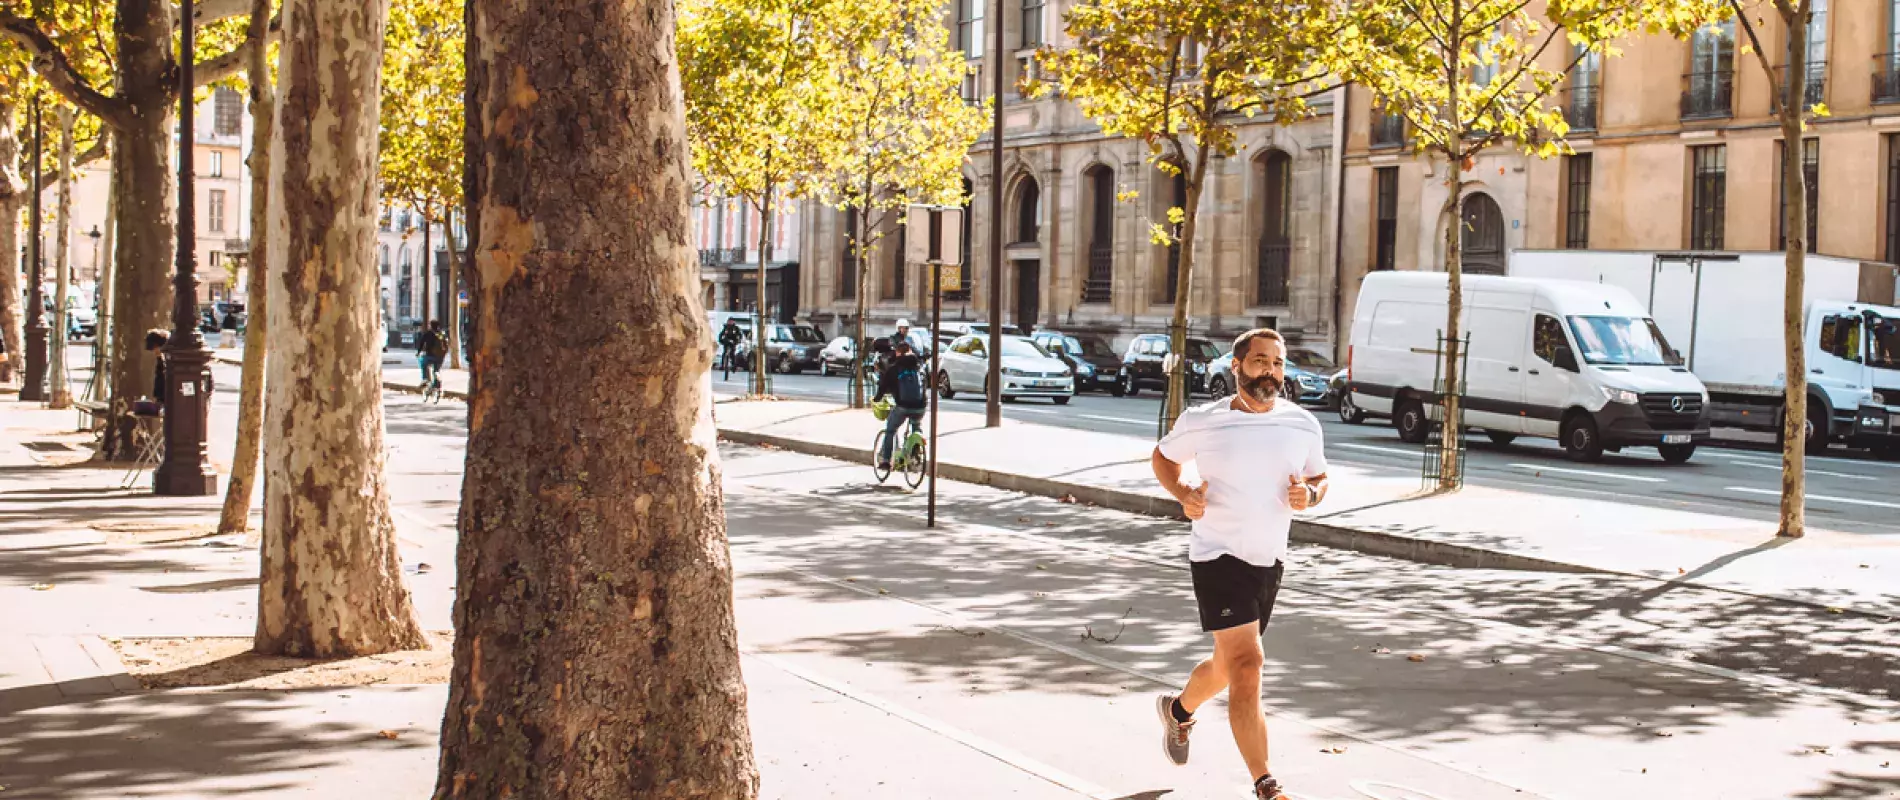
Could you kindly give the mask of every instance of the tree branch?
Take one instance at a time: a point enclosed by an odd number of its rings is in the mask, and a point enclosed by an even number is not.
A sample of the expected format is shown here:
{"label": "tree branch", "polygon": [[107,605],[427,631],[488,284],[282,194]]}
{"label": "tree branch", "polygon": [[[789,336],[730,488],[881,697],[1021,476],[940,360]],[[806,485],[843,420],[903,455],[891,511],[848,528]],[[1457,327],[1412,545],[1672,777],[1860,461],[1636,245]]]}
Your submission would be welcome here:
{"label": "tree branch", "polygon": [[[1779,118],[1783,112],[1783,93],[1773,90],[1776,81],[1773,69],[1768,63],[1767,52],[1763,47],[1753,25],[1749,20],[1746,13],[1737,0],[1728,0],[1728,4],[1734,10],[1738,23],[1746,34],[1755,52],[1757,63],[1761,66],[1770,87],[1771,115]],[[1793,81],[1796,77],[1791,74],[1788,80]],[[1794,26],[1790,23],[1789,30],[1794,32]],[[1777,2],[1777,12],[1782,10]]]}
{"label": "tree branch", "polygon": [[[202,26],[229,18],[248,15],[250,11],[249,0],[197,0],[194,4],[193,17],[196,24]],[[172,23],[175,29],[182,21],[181,7],[173,6],[170,11]]]}
{"label": "tree branch", "polygon": [[256,46],[267,46],[281,37],[281,15],[272,19],[268,32],[268,36],[261,45],[257,39],[247,37],[245,41],[228,52],[196,63],[193,68],[194,85],[201,87],[227,80],[248,70],[250,49]]}
{"label": "tree branch", "polygon": [[8,13],[0,13],[0,35],[15,42],[32,56],[34,71],[47,81],[57,92],[79,108],[105,121],[113,127],[127,127],[130,123],[131,108],[123,100],[102,94],[74,69],[63,50],[43,32],[35,21]]}
{"label": "tree branch", "polygon": [[[103,138],[75,158],[72,166],[76,169],[99,160],[109,155],[109,150]],[[56,169],[42,174],[39,186],[44,186],[57,182],[60,176]]]}

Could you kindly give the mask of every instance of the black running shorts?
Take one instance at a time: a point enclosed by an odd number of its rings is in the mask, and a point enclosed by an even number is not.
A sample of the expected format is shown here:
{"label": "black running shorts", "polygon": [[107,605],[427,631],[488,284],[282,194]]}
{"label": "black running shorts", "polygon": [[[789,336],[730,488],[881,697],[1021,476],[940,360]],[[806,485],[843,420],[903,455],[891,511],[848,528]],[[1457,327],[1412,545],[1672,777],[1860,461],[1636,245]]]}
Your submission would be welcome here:
{"label": "black running shorts", "polygon": [[1259,567],[1231,555],[1223,555],[1212,561],[1190,562],[1192,579],[1204,631],[1214,631],[1257,622],[1262,631],[1270,619],[1284,571],[1284,562],[1276,562],[1272,567]]}

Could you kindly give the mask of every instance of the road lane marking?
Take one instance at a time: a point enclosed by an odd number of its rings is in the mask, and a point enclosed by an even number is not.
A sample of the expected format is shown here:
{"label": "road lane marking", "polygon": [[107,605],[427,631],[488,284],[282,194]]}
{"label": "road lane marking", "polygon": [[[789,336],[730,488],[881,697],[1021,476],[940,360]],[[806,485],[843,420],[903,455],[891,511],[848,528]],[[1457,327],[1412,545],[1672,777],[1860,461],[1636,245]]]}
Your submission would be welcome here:
{"label": "road lane marking", "polygon": [[1525,463],[1509,463],[1510,467],[1541,472],[1553,472],[1562,474],[1615,479],[1648,483],[1668,483],[1667,479],[1648,476],[1624,474],[1589,470],[1544,466]]}
{"label": "road lane marking", "polygon": [[1150,423],[1146,421],[1113,417],[1095,414],[1076,414],[1079,418],[1099,421],[1141,426],[1145,427]]}
{"label": "road lane marking", "polygon": [[[1805,474],[1826,476],[1853,480],[1870,481],[1878,481],[1874,476],[1858,475],[1821,470],[1807,469]],[[1778,464],[1770,464],[1751,461],[1737,460],[1731,460],[1733,465],[1780,471],[1782,467]]]}
{"label": "road lane marking", "polygon": [[[1900,469],[1900,463],[1893,463],[1874,460],[1864,460],[1819,456],[1806,456],[1805,460],[1809,463],[1823,463],[1851,467],[1861,467],[1870,466],[1888,469]],[[1714,454],[1722,457],[1745,461],[1756,460],[1766,463],[1780,464],[1781,456],[1777,453],[1734,450],[1723,450]]]}
{"label": "road lane marking", "polygon": [[794,665],[781,657],[753,647],[744,647],[743,653],[803,681],[901,719],[929,732],[948,739],[1009,766],[1081,795],[1098,800],[1111,800],[1115,795],[1108,790],[1002,745],[850,686]]}
{"label": "road lane marking", "polygon": [[1415,457],[1421,455],[1422,451],[1399,448],[1351,443],[1335,442],[1330,446],[1334,447],[1391,454],[1403,455],[1409,457]]}
{"label": "road lane marking", "polygon": [[[1900,503],[1893,503],[1823,495],[1809,493],[1805,495],[1806,500],[1814,500],[1853,505],[1900,510]],[[1729,491],[1741,493],[1779,497],[1781,493],[1777,490],[1730,486],[1725,488]]]}

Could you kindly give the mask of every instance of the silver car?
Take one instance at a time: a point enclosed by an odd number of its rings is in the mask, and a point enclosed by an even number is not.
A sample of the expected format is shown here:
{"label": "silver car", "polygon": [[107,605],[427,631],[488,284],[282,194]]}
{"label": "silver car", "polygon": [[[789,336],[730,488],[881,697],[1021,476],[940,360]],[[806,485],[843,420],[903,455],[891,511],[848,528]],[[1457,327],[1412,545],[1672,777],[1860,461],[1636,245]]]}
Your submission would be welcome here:
{"label": "silver car", "polygon": [[[1047,397],[1059,405],[1066,405],[1075,393],[1074,373],[1067,365],[1025,336],[1003,336],[1000,368],[1002,377],[1001,396],[1006,401],[1027,397]],[[936,384],[941,397],[951,400],[958,392],[986,393],[989,363],[988,336],[967,335],[957,338],[941,355],[941,369],[937,376]]]}

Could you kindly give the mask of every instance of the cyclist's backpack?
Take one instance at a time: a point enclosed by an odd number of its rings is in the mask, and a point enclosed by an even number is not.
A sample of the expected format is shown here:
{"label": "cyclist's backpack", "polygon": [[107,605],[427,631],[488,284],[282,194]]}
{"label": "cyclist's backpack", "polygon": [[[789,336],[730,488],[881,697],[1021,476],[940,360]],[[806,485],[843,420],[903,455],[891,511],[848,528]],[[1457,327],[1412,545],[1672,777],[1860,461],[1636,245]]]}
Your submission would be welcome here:
{"label": "cyclist's backpack", "polygon": [[897,404],[901,407],[908,408],[920,408],[927,405],[920,373],[915,369],[907,369],[898,373],[896,380],[897,384],[895,391]]}
{"label": "cyclist's backpack", "polygon": [[439,358],[445,356],[448,350],[445,338],[440,334],[431,331],[425,333],[424,338],[423,350],[425,354]]}

